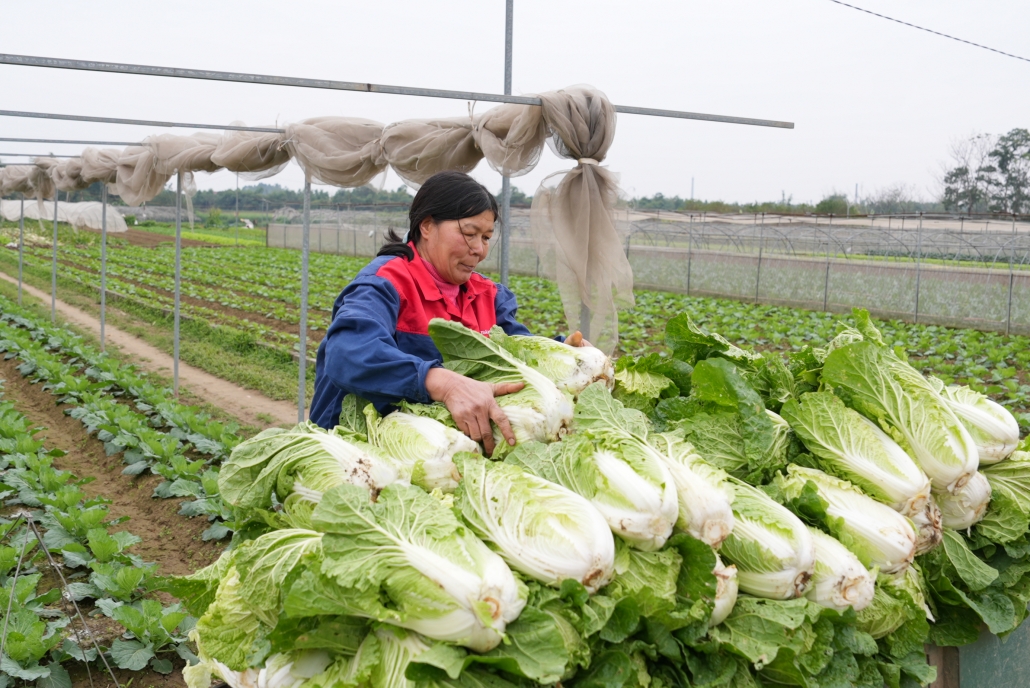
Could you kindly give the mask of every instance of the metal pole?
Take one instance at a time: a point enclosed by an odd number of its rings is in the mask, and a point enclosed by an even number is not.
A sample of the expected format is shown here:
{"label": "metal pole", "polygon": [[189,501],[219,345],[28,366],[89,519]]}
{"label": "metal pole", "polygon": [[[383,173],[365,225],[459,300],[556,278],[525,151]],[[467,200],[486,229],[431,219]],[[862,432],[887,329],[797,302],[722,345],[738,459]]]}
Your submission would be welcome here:
{"label": "metal pole", "polygon": [[[249,74],[141,65],[6,54],[0,54],[0,64],[166,77],[223,81],[228,82],[379,93],[490,102],[500,102],[530,105],[542,105],[541,98],[532,96],[521,96],[407,87],[355,82]],[[669,117],[789,129],[793,129],[795,124],[788,122],[641,107],[614,105],[617,113]],[[90,121],[111,122],[113,118],[105,118],[45,113],[34,113],[0,110],[0,116],[13,116]],[[205,125],[201,128],[254,131],[269,130],[255,127]],[[138,123],[138,120],[123,120],[118,123]],[[156,126],[184,126],[160,123]]]}
{"label": "metal pole", "polygon": [[309,277],[310,223],[310,199],[311,187],[310,178],[306,178],[304,189],[301,267],[301,292],[299,346],[298,407],[298,424],[304,421],[306,402],[306,356],[307,334],[307,316]]}
{"label": "metal pole", "polygon": [[18,275],[18,305],[22,305],[23,266],[24,242],[24,196],[23,194],[20,203],[19,238],[19,252]]}
{"label": "metal pole", "polygon": [[235,220],[235,244],[237,248],[239,245],[239,223],[240,225],[239,216],[239,174],[237,171],[236,177]]}
{"label": "metal pole", "polygon": [[180,334],[180,298],[181,276],[181,204],[182,172],[177,170],[176,178],[175,260],[174,267],[174,304],[173,327],[173,393],[178,397],[179,387]]}
{"label": "metal pole", "polygon": [[688,258],[687,281],[687,296],[690,297],[691,281],[692,255],[693,231],[693,223],[694,215],[689,215],[690,219],[688,229]]}
{"label": "metal pole", "polygon": [[107,190],[106,182],[102,188],[102,220],[101,243],[101,265],[100,288],[100,340],[101,352],[105,352],[105,329],[106,307],[106,251],[107,243],[106,220]]}
{"label": "metal pole", "polygon": [[1011,327],[1012,303],[1013,299],[1014,275],[1013,268],[1010,255],[1010,269],[1008,291],[1008,301],[1005,334],[1007,337],[1010,333]]}
{"label": "metal pole", "polygon": [[[507,287],[509,283],[511,221],[511,211],[510,207],[511,197],[511,184],[510,179],[506,174],[502,179],[502,198],[501,217],[502,223],[500,261],[500,283]],[[511,95],[512,85],[512,55],[513,33],[513,0],[506,0],[504,76],[504,95]]]}
{"label": "metal pole", "polygon": [[52,323],[56,323],[56,301],[57,279],[57,254],[58,232],[58,212],[59,192],[55,190],[54,207],[53,239],[52,246],[52,287],[51,291],[52,311],[51,315]]}
{"label": "metal pole", "polygon": [[918,229],[917,234],[917,255],[916,288],[915,299],[914,322],[918,324],[920,295],[921,269],[921,249],[923,213],[920,212]]}
{"label": "metal pole", "polygon": [[830,213],[829,222],[828,244],[826,250],[826,259],[824,283],[824,299],[823,310],[828,312],[828,293],[830,273],[830,256],[829,252],[832,239],[832,221],[833,215]]}
{"label": "metal pole", "polygon": [[760,241],[759,252],[756,276],[755,297],[755,303],[757,304],[759,300],[759,292],[762,262],[764,243],[764,217],[765,213],[763,211],[762,216],[762,222],[760,226]]}

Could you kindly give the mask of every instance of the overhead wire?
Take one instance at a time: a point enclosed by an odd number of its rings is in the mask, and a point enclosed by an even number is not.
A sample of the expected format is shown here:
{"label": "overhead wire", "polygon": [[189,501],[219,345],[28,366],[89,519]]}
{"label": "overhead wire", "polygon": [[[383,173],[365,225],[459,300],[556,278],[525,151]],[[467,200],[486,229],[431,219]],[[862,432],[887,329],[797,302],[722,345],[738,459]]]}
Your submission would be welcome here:
{"label": "overhead wire", "polygon": [[993,52],[1012,58],[1030,63],[1030,58],[1022,57],[980,44],[937,31],[894,18],[860,7],[838,0],[828,0],[831,2],[884,19],[926,32]]}

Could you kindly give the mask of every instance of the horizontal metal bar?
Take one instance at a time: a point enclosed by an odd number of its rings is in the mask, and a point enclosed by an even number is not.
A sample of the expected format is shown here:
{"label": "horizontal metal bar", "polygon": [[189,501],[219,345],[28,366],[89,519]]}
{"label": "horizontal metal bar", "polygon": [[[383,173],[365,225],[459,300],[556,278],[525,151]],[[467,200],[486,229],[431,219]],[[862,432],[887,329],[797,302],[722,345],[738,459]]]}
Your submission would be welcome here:
{"label": "horizontal metal bar", "polygon": [[56,158],[74,158],[81,157],[78,155],[56,155],[48,153],[29,154],[27,153],[0,153],[0,157],[11,157]]}
{"label": "horizontal metal bar", "polygon": [[62,120],[147,126],[226,130],[263,132],[270,133],[284,133],[285,129],[273,128],[236,126],[232,125],[219,125],[169,122],[163,121],[127,119],[76,115],[0,110],[0,116]]}
{"label": "horizontal metal bar", "polygon": [[793,122],[780,121],[706,114],[702,113],[686,112],[615,105],[616,111],[623,114],[630,114],[687,119],[736,124],[791,129],[795,128]]}
{"label": "horizontal metal bar", "polygon": [[[534,105],[541,105],[541,100],[537,97],[493,94],[476,92],[418,88],[365,83],[277,76],[115,63],[5,54],[0,54],[0,64],[115,73],[283,86],[404,95],[427,97]],[[622,113],[729,123],[793,129],[793,123],[768,120],[616,105],[616,110]]]}
{"label": "horizontal metal bar", "polygon": [[47,139],[21,138],[0,137],[0,142],[42,143],[57,144],[74,144],[97,145],[141,146],[141,142],[98,141],[92,140],[69,140]]}

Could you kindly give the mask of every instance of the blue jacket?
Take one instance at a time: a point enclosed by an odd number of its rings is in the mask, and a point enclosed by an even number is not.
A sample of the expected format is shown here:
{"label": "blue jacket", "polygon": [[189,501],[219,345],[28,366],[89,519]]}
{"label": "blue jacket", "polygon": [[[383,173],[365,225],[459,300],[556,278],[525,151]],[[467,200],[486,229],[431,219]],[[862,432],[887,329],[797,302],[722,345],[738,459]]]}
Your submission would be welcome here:
{"label": "blue jacket", "polygon": [[495,323],[509,334],[529,335],[528,329],[516,320],[516,298],[509,289],[475,273],[460,290],[457,307],[447,303],[416,250],[412,262],[403,257],[384,256],[376,258],[345,287],[334,303],[331,322],[317,352],[315,387],[309,418],[321,427],[330,429],[338,424],[343,398],[350,392],[366,398],[381,412],[402,400],[423,403],[431,402],[425,387],[426,374],[431,368],[442,365],[442,357],[428,334],[428,322],[436,316],[459,322],[485,335]]}

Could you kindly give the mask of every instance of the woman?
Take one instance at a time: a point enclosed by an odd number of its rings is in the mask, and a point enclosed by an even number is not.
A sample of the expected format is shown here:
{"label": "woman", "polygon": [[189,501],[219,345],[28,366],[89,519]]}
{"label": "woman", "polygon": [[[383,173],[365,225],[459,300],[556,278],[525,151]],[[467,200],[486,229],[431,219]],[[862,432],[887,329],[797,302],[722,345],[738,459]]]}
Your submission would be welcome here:
{"label": "woman", "polygon": [[[517,301],[511,291],[473,271],[487,257],[498,214],[497,202],[487,189],[464,173],[449,171],[431,176],[416,193],[409,211],[409,231],[405,242],[391,232],[390,241],[341,293],[334,305],[331,323],[317,353],[315,389],[310,419],[327,430],[338,424],[342,399],[350,392],[366,398],[381,410],[402,400],[424,403],[439,401],[447,407],[459,428],[493,454],[492,421],[510,445],[516,444],[509,422],[494,398],[521,390],[522,383],[491,384],[474,380],[443,368],[441,356],[428,334],[428,322],[436,316],[458,322],[485,335],[496,324],[508,334],[529,335],[528,329],[516,320]],[[576,332],[567,342],[579,346],[583,338]]]}

